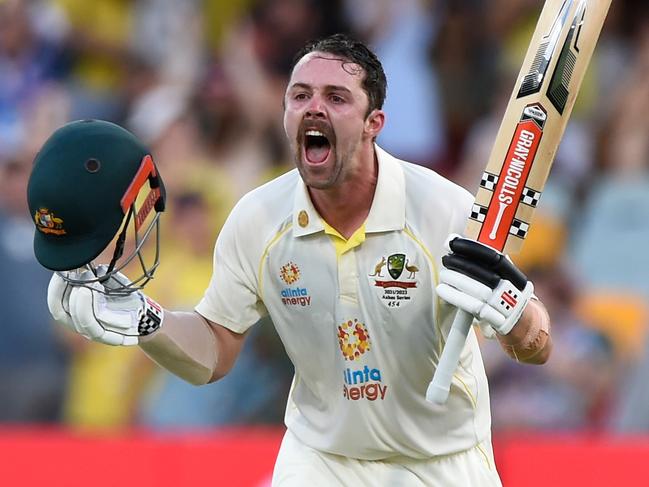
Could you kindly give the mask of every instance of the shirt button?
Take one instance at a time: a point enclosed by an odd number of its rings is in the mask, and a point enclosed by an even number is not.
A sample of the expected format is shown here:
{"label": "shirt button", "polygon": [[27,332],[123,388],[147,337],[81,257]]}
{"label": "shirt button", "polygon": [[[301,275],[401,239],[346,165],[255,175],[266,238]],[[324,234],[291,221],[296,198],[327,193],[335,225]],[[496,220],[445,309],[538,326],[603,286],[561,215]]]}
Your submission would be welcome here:
{"label": "shirt button", "polygon": [[306,211],[302,210],[301,210],[298,215],[298,222],[299,226],[303,228],[307,226],[309,222],[309,217]]}

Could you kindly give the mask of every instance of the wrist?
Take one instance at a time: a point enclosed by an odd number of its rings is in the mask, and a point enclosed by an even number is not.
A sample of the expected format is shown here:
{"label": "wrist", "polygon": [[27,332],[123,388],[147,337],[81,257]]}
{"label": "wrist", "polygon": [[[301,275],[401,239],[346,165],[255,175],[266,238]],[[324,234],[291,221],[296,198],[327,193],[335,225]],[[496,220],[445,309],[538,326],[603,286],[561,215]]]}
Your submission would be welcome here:
{"label": "wrist", "polygon": [[549,316],[543,305],[537,299],[532,299],[528,303],[518,321],[509,333],[505,335],[498,335],[498,339],[502,347],[509,356],[520,362],[539,364],[545,363],[549,357],[551,348],[550,329],[550,321]]}
{"label": "wrist", "polygon": [[140,338],[139,347],[156,363],[183,379],[195,385],[202,385],[211,381],[218,363],[218,349],[214,332],[204,318],[193,312],[168,312],[165,325],[149,335]]}
{"label": "wrist", "polygon": [[164,318],[164,309],[154,300],[142,293],[141,296],[143,302],[143,306],[138,316],[138,334],[141,340],[148,336],[149,336],[161,328]]}

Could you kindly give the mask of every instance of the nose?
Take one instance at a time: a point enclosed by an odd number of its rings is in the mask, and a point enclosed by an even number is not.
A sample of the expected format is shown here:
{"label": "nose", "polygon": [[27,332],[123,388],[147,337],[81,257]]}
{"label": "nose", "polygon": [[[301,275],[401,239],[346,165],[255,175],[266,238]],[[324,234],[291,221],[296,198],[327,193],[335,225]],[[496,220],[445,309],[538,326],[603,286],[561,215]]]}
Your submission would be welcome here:
{"label": "nose", "polygon": [[321,119],[326,117],[322,101],[318,95],[311,96],[311,98],[307,107],[305,117],[313,119]]}

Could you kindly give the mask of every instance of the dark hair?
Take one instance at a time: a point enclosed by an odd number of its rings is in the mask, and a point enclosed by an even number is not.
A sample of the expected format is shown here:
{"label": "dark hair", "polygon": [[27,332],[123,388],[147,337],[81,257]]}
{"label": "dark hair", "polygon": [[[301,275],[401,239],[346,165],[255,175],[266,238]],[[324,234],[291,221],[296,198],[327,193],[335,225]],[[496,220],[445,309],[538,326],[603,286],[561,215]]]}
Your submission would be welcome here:
{"label": "dark hair", "polygon": [[321,52],[333,54],[360,66],[365,72],[365,76],[362,82],[362,87],[367,94],[369,101],[368,114],[375,109],[381,109],[386,98],[387,81],[382,65],[375,53],[370,50],[366,45],[343,34],[338,33],[328,37],[308,42],[294,57],[291,67],[291,72],[300,59],[312,52]]}

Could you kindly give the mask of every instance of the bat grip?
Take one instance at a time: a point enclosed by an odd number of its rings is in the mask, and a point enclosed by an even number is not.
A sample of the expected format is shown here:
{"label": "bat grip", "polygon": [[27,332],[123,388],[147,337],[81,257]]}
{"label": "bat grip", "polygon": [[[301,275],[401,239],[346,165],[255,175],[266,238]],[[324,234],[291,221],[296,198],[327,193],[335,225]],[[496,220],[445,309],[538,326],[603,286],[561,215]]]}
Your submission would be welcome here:
{"label": "bat grip", "polygon": [[426,397],[427,401],[441,405],[445,403],[448,397],[453,375],[459,362],[460,356],[465,344],[467,336],[473,321],[473,316],[465,311],[458,309],[437,367],[432,380],[429,385],[426,392]]}

